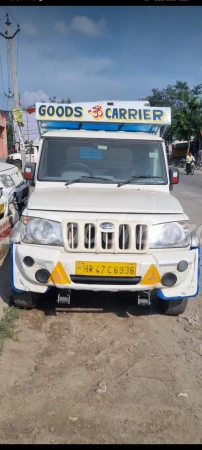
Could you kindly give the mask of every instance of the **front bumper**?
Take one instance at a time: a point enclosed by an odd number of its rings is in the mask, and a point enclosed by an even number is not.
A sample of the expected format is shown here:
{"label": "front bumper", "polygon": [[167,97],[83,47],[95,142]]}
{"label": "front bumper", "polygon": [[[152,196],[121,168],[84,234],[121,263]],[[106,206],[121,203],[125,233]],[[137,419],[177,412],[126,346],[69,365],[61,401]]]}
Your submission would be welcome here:
{"label": "front bumper", "polygon": [[26,181],[19,186],[15,188],[14,193],[14,200],[17,205],[17,206],[21,205],[27,201],[29,196],[29,185]]}
{"label": "front bumper", "polygon": [[[11,244],[12,252],[12,280],[13,288],[18,291],[29,291],[41,293],[46,292],[48,288],[54,286],[59,289],[102,291],[131,291],[136,292],[140,291],[157,289],[160,297],[165,299],[174,298],[194,297],[198,294],[200,273],[200,248],[185,250],[167,251],[157,252],[152,254],[130,255],[120,255],[117,262],[117,255],[85,254],[70,254],[56,248],[51,248],[21,244]],[[120,279],[111,284],[104,283],[104,279],[98,283],[88,282],[87,277],[85,282],[73,282],[72,278],[75,274],[75,264],[77,260],[100,262],[106,262],[137,263],[137,269],[136,276],[141,278],[137,284],[121,284]],[[177,277],[177,281],[175,285],[169,288],[162,286],[161,282],[156,282],[155,277],[153,281],[146,276],[152,265],[156,269],[161,279],[164,274],[168,272],[174,273]],[[40,269],[47,269],[52,275],[52,280],[43,285],[35,280],[35,272]],[[178,272],[177,267],[178,263],[183,260],[187,261],[189,267],[183,272]],[[34,263],[32,267],[27,267],[23,261],[26,256],[33,257]],[[147,279],[148,281],[142,282]]]}

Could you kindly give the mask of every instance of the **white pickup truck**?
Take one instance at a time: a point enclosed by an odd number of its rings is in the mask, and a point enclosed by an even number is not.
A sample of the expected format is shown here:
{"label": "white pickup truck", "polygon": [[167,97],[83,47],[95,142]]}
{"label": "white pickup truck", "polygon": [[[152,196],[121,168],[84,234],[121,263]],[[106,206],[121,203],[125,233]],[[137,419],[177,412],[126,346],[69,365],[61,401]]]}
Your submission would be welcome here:
{"label": "white pickup truck", "polygon": [[164,313],[175,315],[184,312],[188,299],[197,295],[199,290],[200,268],[200,257],[199,238],[194,234],[190,234],[188,218],[179,202],[170,192],[179,179],[179,171],[175,168],[168,168],[165,143],[160,134],[160,128],[171,124],[171,108],[154,108],[143,102],[122,102],[114,101],[65,105],[61,104],[36,104],[36,118],[40,123],[41,135],[38,162],[25,164],[25,179],[35,181],[35,189],[30,198],[20,220],[13,229],[10,236],[13,266],[12,273],[13,296],[16,306],[35,307],[40,295],[53,287],[57,287],[57,302],[70,304],[71,290],[110,291],[133,291],[135,300],[140,305],[149,305],[157,295]]}
{"label": "white pickup truck", "polygon": [[[28,146],[25,146],[25,154],[26,162],[33,162],[37,163],[38,157],[39,143],[39,139],[35,139],[32,147]],[[9,154],[6,160],[6,161],[8,164],[12,164],[18,167],[18,168],[22,168],[22,160],[21,153],[19,152],[16,152]]]}

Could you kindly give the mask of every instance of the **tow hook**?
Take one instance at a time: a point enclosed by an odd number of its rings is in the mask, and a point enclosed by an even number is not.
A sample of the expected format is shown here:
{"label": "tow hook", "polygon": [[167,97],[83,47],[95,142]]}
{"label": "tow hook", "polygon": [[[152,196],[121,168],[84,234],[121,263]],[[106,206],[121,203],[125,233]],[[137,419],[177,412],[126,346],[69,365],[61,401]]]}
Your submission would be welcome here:
{"label": "tow hook", "polygon": [[138,294],[138,305],[143,306],[150,306],[151,304],[151,291],[144,291]]}
{"label": "tow hook", "polygon": [[60,304],[66,304],[70,305],[70,301],[71,291],[69,290],[63,290],[58,292],[57,303]]}

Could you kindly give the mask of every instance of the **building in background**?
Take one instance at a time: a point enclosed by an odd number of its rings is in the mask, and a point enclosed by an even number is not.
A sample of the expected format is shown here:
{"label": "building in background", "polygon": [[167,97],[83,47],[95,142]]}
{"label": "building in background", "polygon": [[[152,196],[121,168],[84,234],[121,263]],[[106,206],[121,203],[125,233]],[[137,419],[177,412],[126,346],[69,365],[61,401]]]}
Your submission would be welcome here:
{"label": "building in background", "polygon": [[24,141],[34,141],[34,140],[39,138],[39,132],[37,122],[35,116],[35,108],[28,108],[24,111],[23,112],[23,121],[24,127],[22,128]]}
{"label": "building in background", "polygon": [[0,158],[7,158],[8,154],[7,139],[7,135],[6,124],[9,117],[9,112],[7,111],[0,110]]}

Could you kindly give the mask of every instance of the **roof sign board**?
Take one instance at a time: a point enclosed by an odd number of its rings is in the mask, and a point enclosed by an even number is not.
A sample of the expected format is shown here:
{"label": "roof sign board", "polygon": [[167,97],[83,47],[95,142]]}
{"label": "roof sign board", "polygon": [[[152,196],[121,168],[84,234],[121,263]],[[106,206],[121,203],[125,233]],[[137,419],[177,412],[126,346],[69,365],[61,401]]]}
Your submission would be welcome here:
{"label": "roof sign board", "polygon": [[84,103],[60,104],[56,103],[36,103],[36,120],[44,122],[45,121],[52,122],[62,122],[97,123],[120,124],[153,125],[164,126],[171,125],[171,108],[167,107],[161,108],[146,106],[144,102],[131,102],[116,101],[112,102],[100,102],[92,103],[88,102]]}

